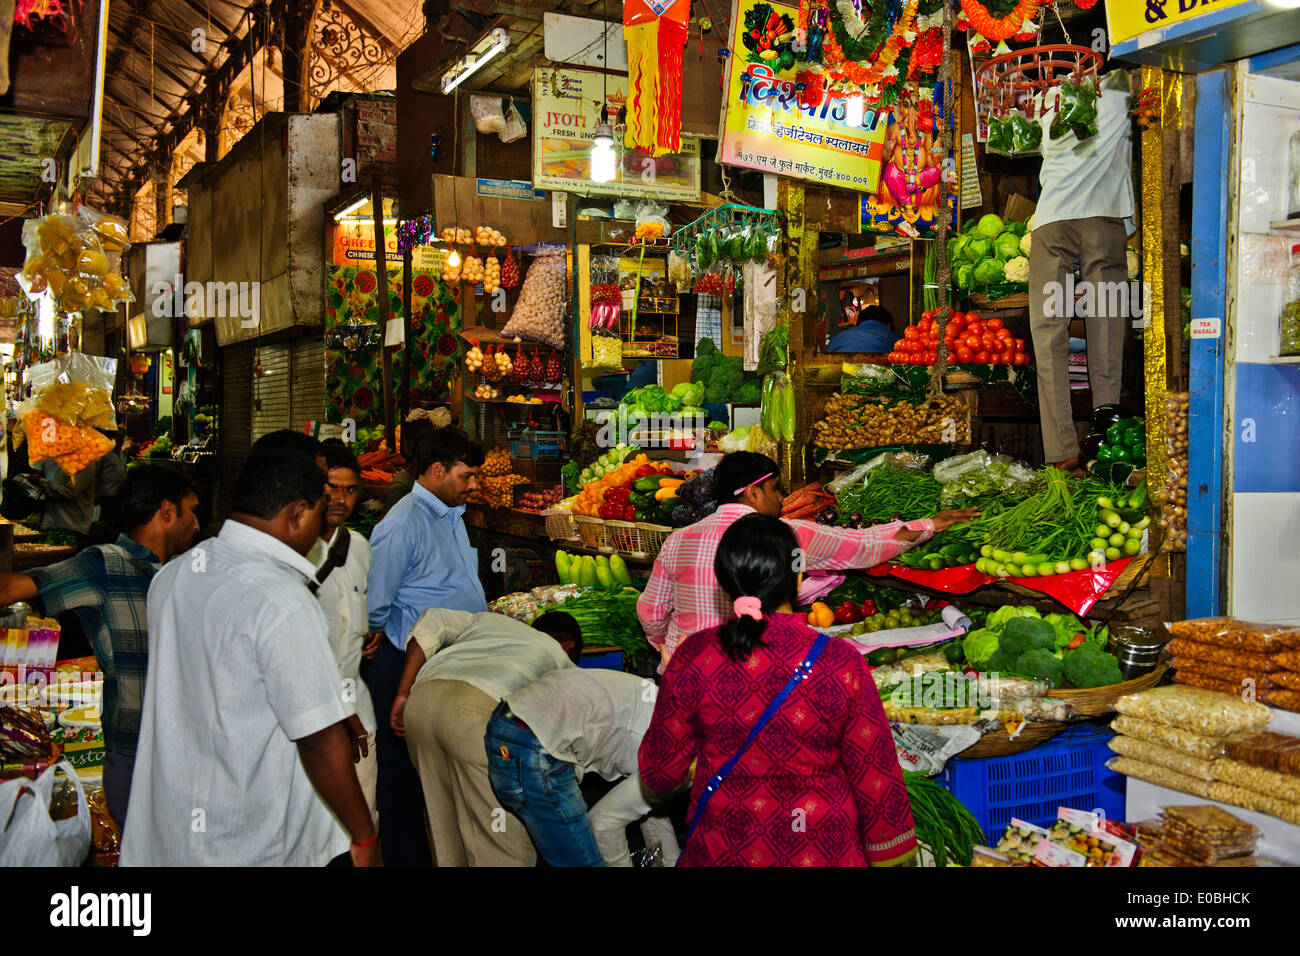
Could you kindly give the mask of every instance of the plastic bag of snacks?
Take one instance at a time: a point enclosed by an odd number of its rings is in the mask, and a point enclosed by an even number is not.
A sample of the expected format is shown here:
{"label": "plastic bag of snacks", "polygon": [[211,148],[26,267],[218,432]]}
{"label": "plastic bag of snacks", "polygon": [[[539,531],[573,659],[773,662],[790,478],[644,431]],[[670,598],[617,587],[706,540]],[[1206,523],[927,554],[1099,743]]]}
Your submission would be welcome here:
{"label": "plastic bag of snacks", "polygon": [[1121,756],[1115,756],[1106,761],[1106,767],[1114,772],[1146,781],[1154,784],[1205,798],[1210,797],[1210,781],[1189,776],[1159,765]]}
{"label": "plastic bag of snacks", "polygon": [[1120,735],[1111,738],[1108,742],[1109,748],[1117,754],[1170,769],[1188,776],[1207,781],[1215,779],[1213,770],[1214,761],[1191,757],[1158,745],[1130,737]]}
{"label": "plastic bag of snacks", "polygon": [[501,334],[506,337],[520,337],[542,342],[556,348],[564,348],[563,320],[567,298],[567,255],[563,252],[539,255],[529,267],[515,309]]}
{"label": "plastic bag of snacks", "polygon": [[1166,445],[1165,452],[1168,475],[1165,484],[1156,497],[1162,508],[1159,526],[1165,530],[1161,550],[1167,552],[1181,552],[1186,550],[1188,447],[1188,425],[1189,395],[1185,392],[1171,392],[1165,394],[1166,412]]}
{"label": "plastic bag of snacks", "polygon": [[133,300],[128,283],[120,272],[120,255],[129,246],[127,226],[120,220],[80,206],[76,215],[54,214],[27,220],[21,231],[27,258],[17,280],[30,297],[49,291],[59,311],[80,312],[91,307],[109,312],[120,302]]}
{"label": "plastic bag of snacks", "polygon": [[1203,761],[1210,761],[1225,753],[1226,742],[1220,738],[1197,734],[1164,724],[1121,715],[1112,720],[1111,729],[1130,738],[1136,738]]}
{"label": "plastic bag of snacks", "polygon": [[1250,622],[1228,617],[1210,617],[1169,623],[1165,626],[1173,636],[1203,644],[1207,644],[1259,654],[1271,654],[1291,648],[1300,648],[1300,627]]}
{"label": "plastic bag of snacks", "polygon": [[1270,722],[1272,715],[1267,707],[1257,702],[1243,700],[1238,696],[1185,686],[1165,686],[1119,697],[1115,703],[1116,710],[1121,714],[1177,727],[1207,736],[1224,736],[1245,730],[1260,729]]}
{"label": "plastic bag of snacks", "polygon": [[117,427],[111,398],[117,360],[78,353],[71,353],[56,360],[32,367],[29,378],[34,393],[17,408],[17,415],[22,427],[19,433],[29,444],[29,461],[32,465],[51,458],[71,477],[113,448],[113,441],[95,429]]}
{"label": "plastic bag of snacks", "polygon": [[1278,655],[1262,654],[1179,638],[1174,638],[1167,646],[1168,652],[1175,657],[1217,664],[1249,671],[1270,672],[1281,669],[1282,665],[1276,659]]}

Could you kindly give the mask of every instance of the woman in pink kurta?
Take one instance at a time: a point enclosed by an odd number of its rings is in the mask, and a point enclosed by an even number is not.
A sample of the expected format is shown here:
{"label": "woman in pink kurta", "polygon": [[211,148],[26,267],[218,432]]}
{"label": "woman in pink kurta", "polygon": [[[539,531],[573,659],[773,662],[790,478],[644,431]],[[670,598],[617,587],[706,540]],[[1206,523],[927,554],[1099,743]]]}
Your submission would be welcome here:
{"label": "woman in pink kurta", "polygon": [[[679,864],[711,866],[836,865],[890,865],[908,858],[917,850],[910,805],[881,701],[859,652],[832,638],[810,671],[760,732],[713,796],[684,849]],[[640,773],[648,787],[664,793],[685,782],[697,757],[689,819],[693,819],[706,783],[740,748],[753,726],[808,654],[818,635],[791,611],[798,584],[791,553],[799,546],[792,530],[776,518],[753,514],[738,519],[722,537],[714,564],[719,581],[738,611],[730,622],[690,635],[678,648],[665,673],[651,725],[639,749]]]}

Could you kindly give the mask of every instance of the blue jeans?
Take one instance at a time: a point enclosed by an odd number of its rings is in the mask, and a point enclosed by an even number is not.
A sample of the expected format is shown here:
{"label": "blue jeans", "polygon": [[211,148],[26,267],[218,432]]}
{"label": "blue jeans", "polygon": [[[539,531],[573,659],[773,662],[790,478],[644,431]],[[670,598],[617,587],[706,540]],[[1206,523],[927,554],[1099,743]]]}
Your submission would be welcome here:
{"label": "blue jeans", "polygon": [[502,703],[489,720],[485,738],[492,789],[504,807],[522,820],[538,851],[551,867],[602,866],[602,861],[589,821],[573,765],[552,756],[544,749],[533,732],[502,713],[506,707]]}

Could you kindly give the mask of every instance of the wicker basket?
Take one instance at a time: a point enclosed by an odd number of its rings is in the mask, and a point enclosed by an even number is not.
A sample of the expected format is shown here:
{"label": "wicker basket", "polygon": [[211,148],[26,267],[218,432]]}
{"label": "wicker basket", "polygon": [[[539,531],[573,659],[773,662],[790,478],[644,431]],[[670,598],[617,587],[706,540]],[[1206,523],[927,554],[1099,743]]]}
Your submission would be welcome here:
{"label": "wicker basket", "polygon": [[1068,726],[1065,722],[1049,721],[1031,721],[1025,723],[1020,732],[1014,739],[1010,737],[1006,729],[1002,727],[985,735],[973,745],[960,753],[960,757],[990,757],[1014,755],[1023,752],[1041,744],[1063,732]]}
{"label": "wicker basket", "polygon": [[[1118,597],[1129,585],[1155,558],[1157,554],[1149,553],[1135,556],[1118,576],[1108,589],[1097,598],[1098,602]],[[1020,584],[1014,579],[1006,578],[996,582],[1001,589],[1020,596],[1037,599],[1048,597],[1044,593]]]}
{"label": "wicker basket", "polygon": [[665,541],[674,529],[670,527],[643,523],[638,523],[641,536],[641,546],[646,557],[651,558],[657,557]]}
{"label": "wicker basket", "polygon": [[630,554],[638,554],[643,553],[641,545],[640,531],[636,523],[621,521],[605,521],[605,546],[601,549]]}
{"label": "wicker basket", "polygon": [[1082,717],[1095,717],[1114,712],[1114,702],[1123,695],[1149,689],[1157,685],[1169,669],[1167,664],[1160,664],[1153,671],[1128,681],[1096,688],[1084,689],[1059,688],[1052,691],[1050,696],[1073,704],[1078,715]]}
{"label": "wicker basket", "polygon": [[546,533],[549,539],[555,541],[559,540],[572,541],[580,540],[579,527],[574,515],[570,512],[551,509],[543,512]]}
{"label": "wicker basket", "polygon": [[605,522],[600,519],[587,516],[577,516],[575,519],[581,540],[583,545],[589,548],[607,550],[605,546]]}

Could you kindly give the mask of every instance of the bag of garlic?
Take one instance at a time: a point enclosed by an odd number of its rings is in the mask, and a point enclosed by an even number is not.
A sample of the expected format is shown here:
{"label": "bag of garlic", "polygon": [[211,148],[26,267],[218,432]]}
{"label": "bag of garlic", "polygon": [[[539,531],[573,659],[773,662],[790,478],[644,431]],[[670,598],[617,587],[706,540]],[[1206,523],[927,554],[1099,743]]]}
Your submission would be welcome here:
{"label": "bag of garlic", "polygon": [[514,311],[501,333],[503,337],[516,337],[539,341],[557,348],[563,348],[565,343],[564,321],[566,312],[568,267],[566,251],[538,255],[529,266]]}

